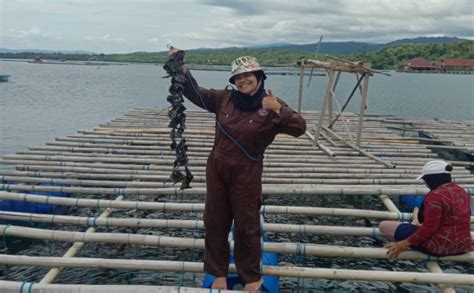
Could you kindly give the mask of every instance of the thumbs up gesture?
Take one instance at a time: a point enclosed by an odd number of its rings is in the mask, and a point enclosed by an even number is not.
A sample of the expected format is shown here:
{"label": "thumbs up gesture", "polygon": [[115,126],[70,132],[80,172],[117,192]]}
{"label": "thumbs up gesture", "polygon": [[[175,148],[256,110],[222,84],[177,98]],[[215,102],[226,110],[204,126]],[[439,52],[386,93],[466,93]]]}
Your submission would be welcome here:
{"label": "thumbs up gesture", "polygon": [[279,113],[280,110],[282,106],[278,101],[276,97],[273,95],[272,90],[269,89],[268,91],[269,95],[265,96],[262,101],[262,106],[264,109],[271,110],[275,112]]}

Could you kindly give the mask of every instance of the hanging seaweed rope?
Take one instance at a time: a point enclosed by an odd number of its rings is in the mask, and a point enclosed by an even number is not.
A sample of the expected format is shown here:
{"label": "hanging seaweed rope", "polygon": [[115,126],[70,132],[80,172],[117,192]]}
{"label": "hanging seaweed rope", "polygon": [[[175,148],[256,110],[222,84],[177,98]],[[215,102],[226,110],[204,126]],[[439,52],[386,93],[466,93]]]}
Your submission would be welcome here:
{"label": "hanging seaweed rope", "polygon": [[182,93],[186,79],[183,69],[185,51],[178,51],[174,56],[165,63],[163,67],[168,74],[165,78],[171,77],[171,85],[169,89],[170,96],[168,95],[167,100],[171,105],[168,112],[168,116],[171,120],[168,126],[171,130],[170,137],[172,141],[171,145],[171,149],[175,151],[176,158],[174,162],[172,173],[170,177],[174,183],[181,182],[181,190],[189,188],[193,177],[187,166],[188,161],[186,153],[188,148],[183,134],[184,134],[186,114],[184,112],[186,109],[183,103],[184,101]]}

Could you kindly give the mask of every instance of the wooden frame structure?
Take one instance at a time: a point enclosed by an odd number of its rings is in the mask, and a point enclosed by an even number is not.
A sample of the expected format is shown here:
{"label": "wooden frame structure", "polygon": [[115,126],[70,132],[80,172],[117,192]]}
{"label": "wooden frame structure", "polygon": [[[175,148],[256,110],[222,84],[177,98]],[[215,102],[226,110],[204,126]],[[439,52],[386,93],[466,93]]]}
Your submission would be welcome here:
{"label": "wooden frame structure", "polygon": [[[314,68],[320,68],[325,70],[328,81],[325,94],[321,108],[319,118],[315,127],[315,134],[314,132],[315,144],[319,139],[323,126],[324,119],[327,114],[329,122],[327,126],[330,129],[338,120],[342,116],[345,109],[357,89],[359,89],[361,96],[361,100],[357,128],[356,140],[355,145],[359,147],[362,134],[362,130],[367,102],[368,87],[369,83],[369,77],[377,73],[390,76],[385,73],[371,69],[369,66],[361,62],[353,62],[334,57],[330,57],[330,61],[323,61],[311,59],[304,59],[297,63],[300,67],[300,76],[298,102],[297,108],[300,113],[302,109],[303,88],[305,72],[305,68],[311,68],[311,78]],[[355,74],[356,80],[356,84],[344,105],[341,107],[338,102],[335,95],[336,88],[342,72]],[[334,101],[339,108],[339,110],[335,118],[333,116],[333,109]],[[349,140],[353,142],[351,131],[345,125]]]}

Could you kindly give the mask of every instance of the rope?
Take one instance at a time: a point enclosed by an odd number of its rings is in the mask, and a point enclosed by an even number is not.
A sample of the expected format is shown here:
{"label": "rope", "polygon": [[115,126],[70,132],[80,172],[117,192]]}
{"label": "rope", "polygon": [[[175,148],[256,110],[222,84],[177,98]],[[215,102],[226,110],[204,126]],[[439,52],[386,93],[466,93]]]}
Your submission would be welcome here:
{"label": "rope", "polygon": [[22,282],[20,286],[19,293],[22,293],[23,291],[24,285],[25,287],[26,282]]}
{"label": "rope", "polygon": [[31,283],[30,284],[28,288],[28,293],[31,293],[32,292],[32,288],[34,284],[33,282]]}
{"label": "rope", "polygon": [[[254,157],[249,154],[244,148],[244,147],[237,142],[223,127],[218,120],[216,116],[213,116],[214,120],[215,120],[216,124],[219,128],[225,135],[227,137],[247,156],[247,158],[253,161],[262,161],[264,157],[258,158]],[[193,82],[189,71],[187,71],[187,74],[189,78],[189,81],[193,88],[195,92],[198,96],[202,105],[208,113],[212,115],[212,113],[204,102],[201,95]]]}

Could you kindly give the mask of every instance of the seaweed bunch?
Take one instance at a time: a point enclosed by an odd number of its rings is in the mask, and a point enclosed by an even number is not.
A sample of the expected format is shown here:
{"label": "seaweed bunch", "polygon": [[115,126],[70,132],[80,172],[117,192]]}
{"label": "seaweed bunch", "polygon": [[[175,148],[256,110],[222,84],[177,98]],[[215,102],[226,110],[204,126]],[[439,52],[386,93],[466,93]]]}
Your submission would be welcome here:
{"label": "seaweed bunch", "polygon": [[173,58],[169,59],[163,66],[168,75],[165,78],[171,77],[171,85],[169,89],[169,93],[167,100],[171,105],[168,109],[168,117],[170,118],[170,122],[168,126],[171,130],[170,137],[172,141],[170,147],[175,152],[176,158],[174,162],[172,173],[170,177],[175,184],[181,182],[180,190],[188,189],[193,178],[188,166],[186,139],[184,137],[185,122],[186,116],[185,112],[186,108],[183,104],[184,102],[182,92],[184,89],[184,84],[186,80],[185,73],[183,69],[185,51],[179,51],[174,54]]}

